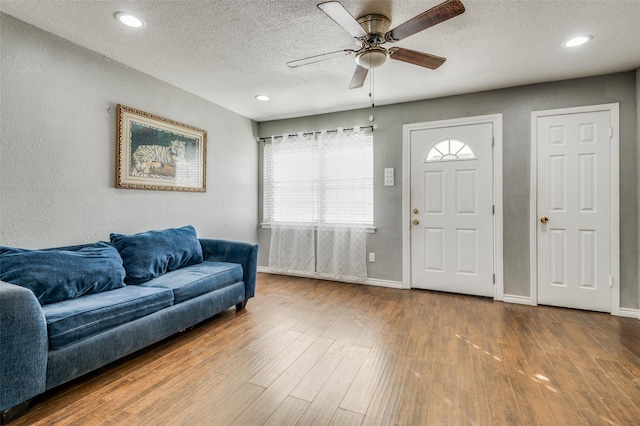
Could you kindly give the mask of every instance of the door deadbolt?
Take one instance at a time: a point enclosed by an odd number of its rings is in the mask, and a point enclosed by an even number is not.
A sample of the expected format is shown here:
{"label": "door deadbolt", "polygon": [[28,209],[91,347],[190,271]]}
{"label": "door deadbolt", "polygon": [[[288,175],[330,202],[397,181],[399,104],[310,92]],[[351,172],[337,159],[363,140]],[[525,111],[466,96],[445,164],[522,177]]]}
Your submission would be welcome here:
{"label": "door deadbolt", "polygon": [[420,211],[416,208],[414,208],[413,211],[414,214],[418,214],[419,212]]}

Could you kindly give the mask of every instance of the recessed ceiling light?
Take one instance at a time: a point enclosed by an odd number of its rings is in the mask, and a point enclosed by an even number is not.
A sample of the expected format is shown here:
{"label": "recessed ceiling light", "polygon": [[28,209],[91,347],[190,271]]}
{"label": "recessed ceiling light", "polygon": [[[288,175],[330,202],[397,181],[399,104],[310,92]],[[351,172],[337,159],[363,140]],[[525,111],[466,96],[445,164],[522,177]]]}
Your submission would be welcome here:
{"label": "recessed ceiling light", "polygon": [[265,95],[257,95],[254,97],[258,100],[262,101],[266,101],[270,100],[269,96]]}
{"label": "recessed ceiling light", "polygon": [[130,27],[137,28],[143,28],[147,25],[143,20],[132,15],[127,13],[121,12],[115,13],[115,18],[121,23]]}
{"label": "recessed ceiling light", "polygon": [[564,43],[563,44],[564,47],[576,47],[584,44],[590,41],[593,37],[590,35],[582,35],[570,39]]}

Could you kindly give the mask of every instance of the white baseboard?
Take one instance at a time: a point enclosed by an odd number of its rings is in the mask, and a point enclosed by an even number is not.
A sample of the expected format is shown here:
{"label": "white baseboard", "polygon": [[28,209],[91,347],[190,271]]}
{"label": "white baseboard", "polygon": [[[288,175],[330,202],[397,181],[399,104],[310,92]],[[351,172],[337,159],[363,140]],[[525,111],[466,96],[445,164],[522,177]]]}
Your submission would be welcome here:
{"label": "white baseboard", "polygon": [[618,315],[622,317],[626,317],[631,318],[640,319],[640,309],[626,308],[624,308],[620,307]]}
{"label": "white baseboard", "polygon": [[528,296],[509,295],[505,294],[503,297],[503,302],[508,303],[520,304],[527,305],[532,305],[531,298]]}
{"label": "white baseboard", "polygon": [[367,285],[368,285],[391,288],[401,289],[403,288],[403,284],[402,282],[394,281],[382,280],[370,278],[366,278],[363,283]]}
{"label": "white baseboard", "polygon": [[[335,280],[313,273],[292,273],[285,275],[297,276],[301,277],[352,283],[399,289],[403,289],[403,283],[395,281],[382,280],[371,278],[359,279],[355,278],[351,279],[345,278],[339,280]],[[531,297],[527,296],[511,295],[504,294],[502,301],[505,303],[509,303],[527,305],[532,305]],[[624,317],[640,319],[640,309],[626,308],[620,308],[618,315]],[[259,266],[257,268],[257,272],[272,274],[279,274],[273,271],[269,267]]]}
{"label": "white baseboard", "polygon": [[[509,295],[504,295],[503,302],[528,305],[532,305],[530,297],[523,296]],[[640,319],[640,309],[626,308],[620,308],[618,313],[613,315],[624,317]]]}
{"label": "white baseboard", "polygon": [[[324,280],[336,281],[359,284],[383,287],[402,289],[402,282],[383,280],[368,278],[361,279],[344,277],[338,280],[329,278],[313,273],[290,273],[285,275],[287,275]],[[258,266],[256,272],[272,274],[280,274],[272,271],[270,267]]]}

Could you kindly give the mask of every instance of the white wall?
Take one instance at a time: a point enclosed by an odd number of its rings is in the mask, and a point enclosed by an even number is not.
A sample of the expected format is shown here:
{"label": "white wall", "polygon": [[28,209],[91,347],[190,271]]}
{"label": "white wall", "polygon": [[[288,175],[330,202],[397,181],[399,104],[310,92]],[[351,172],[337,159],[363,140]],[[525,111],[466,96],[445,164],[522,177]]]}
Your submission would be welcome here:
{"label": "white wall", "polygon": [[[258,152],[255,140],[256,123],[244,117],[6,15],[0,14],[1,65],[0,190],[0,245],[36,248],[108,240],[110,232],[131,233],[190,224],[195,226],[200,236],[256,241],[258,182],[257,170]],[[122,104],[208,130],[207,193],[198,193],[115,189],[116,103]]]}

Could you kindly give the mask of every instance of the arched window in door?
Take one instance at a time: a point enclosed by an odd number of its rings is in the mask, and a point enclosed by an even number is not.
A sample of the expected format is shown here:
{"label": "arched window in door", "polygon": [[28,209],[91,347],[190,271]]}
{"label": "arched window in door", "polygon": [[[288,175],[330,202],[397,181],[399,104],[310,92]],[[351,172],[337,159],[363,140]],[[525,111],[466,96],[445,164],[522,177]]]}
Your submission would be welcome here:
{"label": "arched window in door", "polygon": [[476,159],[475,155],[471,147],[464,142],[456,139],[445,139],[434,144],[427,152],[425,156],[424,162],[455,160],[461,160]]}

